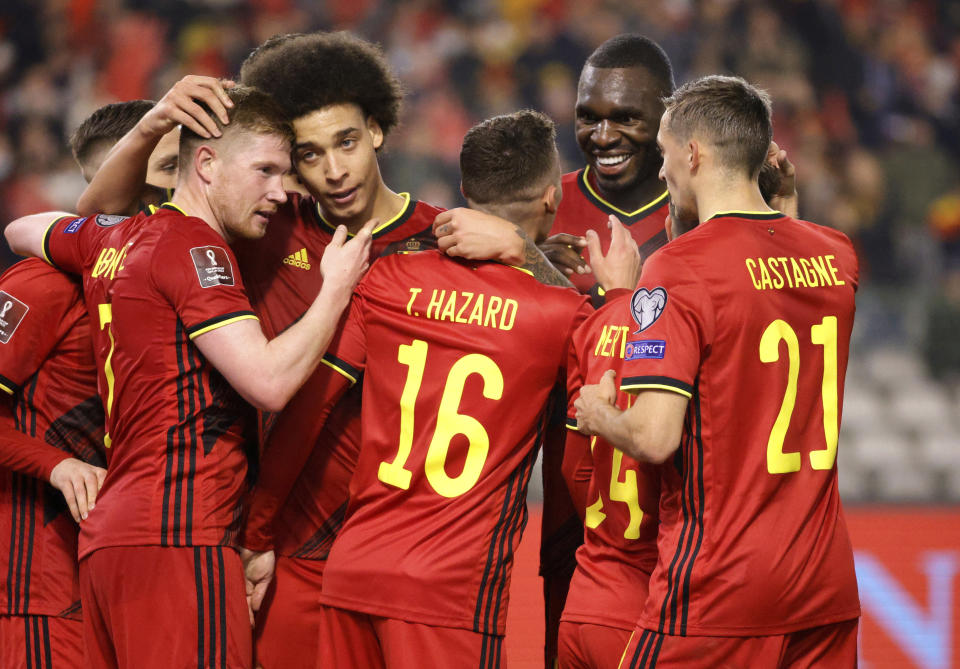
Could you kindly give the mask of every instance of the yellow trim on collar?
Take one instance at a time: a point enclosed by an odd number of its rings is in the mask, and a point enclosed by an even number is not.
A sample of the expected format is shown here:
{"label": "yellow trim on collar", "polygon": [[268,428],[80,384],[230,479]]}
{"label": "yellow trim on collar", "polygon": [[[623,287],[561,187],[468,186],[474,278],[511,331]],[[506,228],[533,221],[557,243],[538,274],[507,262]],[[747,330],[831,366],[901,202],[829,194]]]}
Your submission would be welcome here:
{"label": "yellow trim on collar", "polygon": [[627,212],[613,205],[600,196],[593,188],[588,178],[588,174],[590,167],[588,164],[584,169],[582,178],[586,187],[592,195],[607,207],[626,217],[634,217],[649,209],[659,206],[669,195],[667,189],[659,196],[647,204],[632,212]]}
{"label": "yellow trim on collar", "polygon": [[[411,197],[408,192],[398,193],[404,199],[404,203],[397,213],[387,221],[383,223],[373,230],[373,235],[375,235],[395,222],[407,212],[411,203]],[[315,206],[318,217],[323,224],[328,227],[331,232],[335,231],[337,226],[334,226],[325,219],[321,211],[319,202],[315,202]],[[348,237],[354,237],[354,233],[348,232]]]}

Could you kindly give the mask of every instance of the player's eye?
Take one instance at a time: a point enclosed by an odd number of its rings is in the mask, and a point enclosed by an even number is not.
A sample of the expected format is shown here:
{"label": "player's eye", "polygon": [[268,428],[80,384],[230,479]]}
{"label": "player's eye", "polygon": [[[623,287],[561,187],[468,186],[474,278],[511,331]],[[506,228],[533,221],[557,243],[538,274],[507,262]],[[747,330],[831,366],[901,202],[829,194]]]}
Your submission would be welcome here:
{"label": "player's eye", "polygon": [[589,125],[595,124],[598,122],[598,118],[594,115],[586,112],[578,112],[577,119],[582,123]]}
{"label": "player's eye", "polygon": [[342,141],[341,145],[344,149],[348,149],[352,148],[357,144],[357,140],[353,138],[347,138]]}
{"label": "player's eye", "polygon": [[298,153],[298,160],[302,162],[311,162],[316,160],[317,156],[316,152],[307,150],[309,151],[302,151]]}

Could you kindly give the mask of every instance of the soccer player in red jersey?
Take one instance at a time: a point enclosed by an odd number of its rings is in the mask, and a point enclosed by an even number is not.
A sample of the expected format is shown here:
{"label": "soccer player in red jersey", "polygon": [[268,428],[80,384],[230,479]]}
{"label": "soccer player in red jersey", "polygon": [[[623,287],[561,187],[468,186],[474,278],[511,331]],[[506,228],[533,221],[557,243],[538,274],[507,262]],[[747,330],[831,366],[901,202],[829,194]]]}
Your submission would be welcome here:
{"label": "soccer player in red jersey", "polygon": [[220,137],[206,140],[185,128],[181,140],[181,169],[175,198],[153,216],[68,218],[58,220],[43,233],[41,216],[26,217],[7,226],[7,238],[15,250],[38,253],[64,269],[83,274],[85,301],[100,326],[95,332],[95,350],[100,369],[100,388],[107,414],[109,471],[96,510],[83,524],[80,537],[81,585],[87,610],[84,625],[89,666],[252,666],[252,650],[240,559],[233,547],[246,471],[246,412],[242,397],[256,406],[277,411],[293,394],[319,360],[357,279],[367,265],[370,226],[345,245],[346,230],[339,230],[321,260],[325,284],[303,319],[269,342],[262,334],[237,274],[229,240],[263,236],[270,215],[285,198],[281,177],[289,170],[293,133],[282,111],[267,95],[247,87],[229,91],[231,124],[217,128]]}
{"label": "soccer player in red jersey", "polygon": [[638,395],[626,412],[614,406],[616,387],[609,371],[597,385],[584,386],[576,403],[579,430],[602,437],[639,461],[674,462],[679,476],[663,480],[662,500],[675,500],[668,513],[662,504],[657,565],[651,577],[647,601],[621,667],[711,667],[729,665],[757,667],[855,667],[859,604],[851,548],[837,490],[836,453],[842,393],[858,278],[857,258],[843,233],[771,211],[761,196],[756,177],[769,147],[772,124],[769,98],[739,78],[708,77],[682,87],[668,100],[658,139],[665,160],[661,173],[683,218],[694,215],[702,223],[648,258],[629,308],[636,325],[627,341],[619,389]]}
{"label": "soccer player in red jersey", "polygon": [[[314,411],[312,424],[282,413],[271,439],[290,449],[320,432],[325,407],[364,369],[363,446],[351,486],[351,500],[346,519],[331,549],[323,580],[320,666],[421,666],[425,660],[437,666],[500,666],[511,560],[524,525],[526,485],[536,453],[546,400],[565,360],[566,340],[589,307],[576,293],[542,286],[524,272],[497,263],[454,260],[429,250],[380,258],[368,280],[360,286],[338,348],[324,359],[343,376],[319,369],[290,407],[303,402]],[[531,238],[546,231],[555,211],[559,173],[552,123],[539,114],[525,112],[485,122],[467,134],[462,153],[464,193],[472,202],[513,207]]]}

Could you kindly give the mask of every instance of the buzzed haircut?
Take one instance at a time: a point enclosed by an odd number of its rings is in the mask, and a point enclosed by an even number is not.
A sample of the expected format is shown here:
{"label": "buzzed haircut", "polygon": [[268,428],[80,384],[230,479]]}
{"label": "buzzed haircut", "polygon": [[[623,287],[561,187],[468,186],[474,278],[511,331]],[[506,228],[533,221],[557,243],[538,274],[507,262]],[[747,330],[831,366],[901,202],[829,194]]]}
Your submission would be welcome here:
{"label": "buzzed haircut", "polygon": [[479,204],[512,202],[539,197],[546,183],[559,168],[556,144],[556,127],[554,122],[544,114],[531,110],[522,110],[511,114],[493,117],[471,128],[465,135],[460,154],[460,164],[463,194],[469,199]]}
{"label": "buzzed haircut", "polygon": [[132,129],[142,117],[157,104],[153,100],[134,100],[132,101],[111,103],[101,107],[95,111],[79,125],[69,138],[69,146],[76,161],[82,165],[99,146],[104,143],[114,144]]}
{"label": "buzzed haircut", "polygon": [[661,94],[665,96],[671,94],[675,87],[672,65],[665,51],[654,41],[642,35],[633,33],[617,35],[602,44],[587,58],[586,65],[604,69],[641,67],[648,71],[661,86]]}
{"label": "buzzed haircut", "polygon": [[233,107],[227,109],[230,122],[226,125],[222,124],[218,116],[208,109],[204,103],[195,100],[208,114],[215,123],[222,134],[220,138],[204,139],[186,126],[182,126],[179,148],[179,164],[183,166],[191,163],[193,153],[200,144],[215,144],[224,140],[238,132],[245,131],[261,134],[269,134],[278,136],[292,148],[295,137],[293,128],[288,116],[275,100],[265,93],[252,87],[239,85],[226,90],[227,95],[233,103]]}
{"label": "buzzed haircut", "polygon": [[739,77],[710,75],[683,85],[671,96],[664,99],[667,128],[679,141],[685,142],[695,135],[715,146],[720,163],[729,169],[745,171],[751,178],[756,178],[765,160],[772,137],[772,104],[768,94]]}
{"label": "buzzed haircut", "polygon": [[366,116],[376,120],[385,136],[397,125],[403,94],[400,83],[379,47],[348,32],[317,32],[313,33],[275,36],[251,54],[241,67],[241,83],[266,91],[295,119],[331,105],[342,104],[356,104]]}

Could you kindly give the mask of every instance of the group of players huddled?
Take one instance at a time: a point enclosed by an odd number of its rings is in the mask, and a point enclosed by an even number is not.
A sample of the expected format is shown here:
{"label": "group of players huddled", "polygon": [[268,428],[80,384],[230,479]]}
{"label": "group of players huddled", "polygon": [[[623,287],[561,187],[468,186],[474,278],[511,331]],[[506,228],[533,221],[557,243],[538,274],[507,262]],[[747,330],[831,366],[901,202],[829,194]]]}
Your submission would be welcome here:
{"label": "group of players huddled", "polygon": [[851,243],[839,232],[798,219],[793,167],[772,139],[771,104],[766,94],[737,77],[709,76],[675,88],[670,62],[660,46],[640,35],[618,35],[598,47],[582,68],[576,106],[576,134],[586,165],[562,176],[553,121],[530,109],[488,119],[466,133],[461,152],[461,188],[469,206],[447,211],[390,189],[381,177],[377,156],[399,118],[402,90],[379,48],[351,34],[318,32],[273,37],[248,55],[237,83],[187,75],[158,102],[117,103],[98,110],[73,134],[72,149],[89,183],[76,211],[27,215],[4,229],[12,249],[28,257],[0,277],[0,387],[11,400],[0,404],[0,575],[0,663],[4,667],[441,668],[505,667],[504,637],[512,561],[527,520],[526,491],[538,452],[543,452],[544,506],[541,564],[547,620],[547,667],[854,667],[859,609],[851,548],[837,493],[836,449],[858,269]]}

